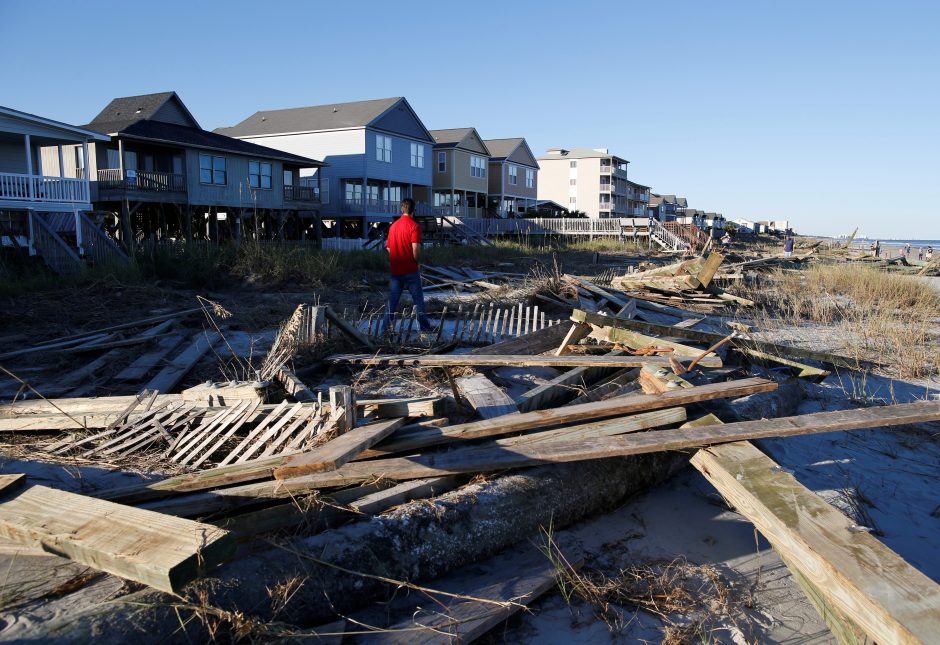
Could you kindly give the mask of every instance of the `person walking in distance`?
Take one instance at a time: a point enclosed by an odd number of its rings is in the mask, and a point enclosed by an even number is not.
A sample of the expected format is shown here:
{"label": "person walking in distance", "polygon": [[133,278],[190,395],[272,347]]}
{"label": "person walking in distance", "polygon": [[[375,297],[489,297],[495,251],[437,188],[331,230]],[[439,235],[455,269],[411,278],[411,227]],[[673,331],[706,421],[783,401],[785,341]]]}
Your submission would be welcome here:
{"label": "person walking in distance", "polygon": [[794,239],[790,236],[786,236],[784,243],[784,257],[791,257],[793,253],[794,245]]}
{"label": "person walking in distance", "polygon": [[397,309],[400,298],[404,289],[408,290],[416,307],[419,326],[422,331],[431,331],[433,327],[428,319],[424,300],[419,267],[421,243],[421,229],[414,219],[415,201],[410,198],[401,199],[401,217],[390,226],[386,245],[390,261],[390,294],[381,329],[382,334],[387,332],[391,324],[391,316]]}

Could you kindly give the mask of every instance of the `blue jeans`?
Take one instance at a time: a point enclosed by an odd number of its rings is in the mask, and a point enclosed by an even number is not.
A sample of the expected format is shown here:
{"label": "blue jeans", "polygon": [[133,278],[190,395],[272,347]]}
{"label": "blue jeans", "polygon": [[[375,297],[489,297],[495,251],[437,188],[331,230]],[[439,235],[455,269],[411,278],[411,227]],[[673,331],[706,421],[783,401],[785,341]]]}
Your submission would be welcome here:
{"label": "blue jeans", "polygon": [[381,329],[383,334],[391,325],[391,313],[397,310],[400,298],[404,289],[408,289],[417,310],[417,317],[422,332],[431,330],[432,326],[427,316],[421,283],[421,277],[419,272],[398,276],[391,276],[390,283],[390,294]]}

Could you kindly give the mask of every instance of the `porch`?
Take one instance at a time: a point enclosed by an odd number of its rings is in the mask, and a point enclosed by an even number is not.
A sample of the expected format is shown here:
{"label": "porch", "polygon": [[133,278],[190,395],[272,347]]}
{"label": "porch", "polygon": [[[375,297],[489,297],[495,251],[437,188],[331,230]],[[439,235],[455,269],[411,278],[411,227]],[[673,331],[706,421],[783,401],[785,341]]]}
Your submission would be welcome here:
{"label": "porch", "polygon": [[433,190],[433,211],[435,215],[444,216],[454,216],[474,218],[481,218],[486,216],[487,195],[478,191],[456,190]]}
{"label": "porch", "polygon": [[345,179],[341,181],[342,197],[339,210],[341,215],[357,215],[380,221],[389,221],[401,213],[401,200],[406,197],[414,199],[416,203],[415,216],[434,216],[434,209],[428,204],[431,191],[430,186],[409,184],[387,180],[357,180]]}

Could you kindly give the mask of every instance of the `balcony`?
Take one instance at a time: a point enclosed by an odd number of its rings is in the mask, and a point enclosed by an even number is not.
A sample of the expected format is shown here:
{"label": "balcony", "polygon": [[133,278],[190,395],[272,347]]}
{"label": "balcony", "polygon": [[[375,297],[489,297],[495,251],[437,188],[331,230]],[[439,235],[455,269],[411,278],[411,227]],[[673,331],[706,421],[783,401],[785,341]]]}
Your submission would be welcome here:
{"label": "balcony", "polygon": [[98,185],[99,191],[115,190],[124,191],[169,192],[186,192],[186,175],[159,172],[126,170],[123,175],[121,169],[100,169],[98,173]]}
{"label": "balcony", "polygon": [[627,170],[616,167],[618,166],[608,165],[600,165],[600,172],[603,174],[611,174],[616,177],[627,178]]}
{"label": "balcony", "polygon": [[615,186],[612,182],[607,184],[601,183],[600,186],[600,192],[606,192],[604,193],[614,192],[615,190]]}
{"label": "balcony", "polygon": [[90,203],[89,184],[86,180],[48,176],[41,176],[13,173],[0,173],[0,199],[41,203]]}
{"label": "balcony", "polygon": [[284,185],[284,200],[292,202],[307,202],[320,203],[319,189],[308,186],[304,186]]}
{"label": "balcony", "polygon": [[[342,199],[341,212],[344,214],[358,214],[363,215],[374,214],[396,216],[400,214],[401,210],[400,200],[364,199]],[[420,216],[431,216],[436,215],[435,209],[423,202],[416,203],[415,215]]]}

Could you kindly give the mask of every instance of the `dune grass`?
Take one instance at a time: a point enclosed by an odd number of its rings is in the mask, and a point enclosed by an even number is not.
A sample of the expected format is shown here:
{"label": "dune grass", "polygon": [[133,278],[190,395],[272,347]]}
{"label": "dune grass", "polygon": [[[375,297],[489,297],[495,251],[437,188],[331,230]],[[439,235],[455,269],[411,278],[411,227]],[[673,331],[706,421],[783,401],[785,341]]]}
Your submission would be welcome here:
{"label": "dune grass", "polygon": [[887,366],[889,371],[902,378],[923,378],[940,374],[940,295],[927,284],[909,276],[887,273],[875,268],[851,264],[816,265],[804,272],[778,272],[764,278],[760,285],[747,290],[747,295],[758,303],[764,312],[759,317],[761,327],[767,330],[782,326],[817,325],[833,333],[829,335],[840,339],[842,353],[864,360],[874,360]]}

